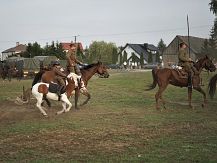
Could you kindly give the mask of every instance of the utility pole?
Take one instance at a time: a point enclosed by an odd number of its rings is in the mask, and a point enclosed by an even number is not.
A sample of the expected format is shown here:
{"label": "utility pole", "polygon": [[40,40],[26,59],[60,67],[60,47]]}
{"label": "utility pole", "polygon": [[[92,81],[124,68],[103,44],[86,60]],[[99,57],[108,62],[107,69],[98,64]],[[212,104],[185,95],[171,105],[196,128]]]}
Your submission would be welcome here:
{"label": "utility pole", "polygon": [[188,35],[188,41],[189,55],[189,59],[191,57],[190,52],[190,42],[189,29],[189,23],[188,14],[187,16],[187,21]]}
{"label": "utility pole", "polygon": [[75,37],[74,35],[74,41],[76,44],[77,38],[79,36],[81,35],[76,35]]}

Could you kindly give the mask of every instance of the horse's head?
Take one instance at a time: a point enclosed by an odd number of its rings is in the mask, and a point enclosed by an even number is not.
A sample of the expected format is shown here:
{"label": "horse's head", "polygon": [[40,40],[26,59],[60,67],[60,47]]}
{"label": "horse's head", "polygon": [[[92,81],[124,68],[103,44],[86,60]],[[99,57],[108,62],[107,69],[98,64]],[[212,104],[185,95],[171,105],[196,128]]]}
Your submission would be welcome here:
{"label": "horse's head", "polygon": [[105,78],[108,78],[109,76],[109,74],[107,70],[107,66],[103,65],[103,63],[102,62],[98,62],[98,66],[97,73]]}
{"label": "horse's head", "polygon": [[202,67],[206,69],[208,71],[213,72],[217,69],[216,68],[211,59],[206,55],[203,59],[202,57]]}

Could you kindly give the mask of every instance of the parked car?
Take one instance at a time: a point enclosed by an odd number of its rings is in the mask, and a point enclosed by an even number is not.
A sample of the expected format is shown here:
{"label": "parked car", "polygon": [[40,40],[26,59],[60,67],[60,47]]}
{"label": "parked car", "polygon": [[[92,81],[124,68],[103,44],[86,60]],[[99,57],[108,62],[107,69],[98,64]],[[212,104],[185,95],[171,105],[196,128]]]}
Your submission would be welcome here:
{"label": "parked car", "polygon": [[113,69],[121,69],[121,66],[117,64],[110,64],[109,66],[108,64],[108,68]]}
{"label": "parked car", "polygon": [[158,67],[158,64],[147,64],[142,67],[145,69],[153,69]]}

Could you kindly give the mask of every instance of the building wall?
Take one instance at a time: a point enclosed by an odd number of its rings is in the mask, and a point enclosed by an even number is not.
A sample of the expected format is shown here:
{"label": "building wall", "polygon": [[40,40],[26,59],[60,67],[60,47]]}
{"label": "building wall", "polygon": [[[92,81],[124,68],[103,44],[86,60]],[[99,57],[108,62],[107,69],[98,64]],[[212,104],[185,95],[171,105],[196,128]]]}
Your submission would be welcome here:
{"label": "building wall", "polygon": [[9,53],[1,53],[1,61],[3,61],[7,59],[8,57],[13,55],[15,53],[11,52],[7,52]]}

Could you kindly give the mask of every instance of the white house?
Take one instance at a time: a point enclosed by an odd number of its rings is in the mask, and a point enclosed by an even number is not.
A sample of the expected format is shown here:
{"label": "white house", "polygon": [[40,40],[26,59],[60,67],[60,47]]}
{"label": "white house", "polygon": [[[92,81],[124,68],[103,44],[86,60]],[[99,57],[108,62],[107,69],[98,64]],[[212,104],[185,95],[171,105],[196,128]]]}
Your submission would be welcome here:
{"label": "white house", "polygon": [[148,64],[150,54],[152,58],[151,60],[153,61],[150,63],[149,64],[153,64],[157,63],[156,59],[157,51],[158,53],[158,48],[151,44],[146,44],[148,43],[142,44],[131,44],[127,43],[121,50],[119,54],[118,61],[117,65],[118,64],[122,65],[125,61],[125,65],[127,62],[127,66],[141,66],[141,63],[143,59],[143,64]]}
{"label": "white house", "polygon": [[0,56],[1,61],[3,61],[7,59],[8,57],[13,56],[19,56],[26,51],[27,47],[26,45],[20,44],[18,43],[20,42],[17,42],[15,47],[10,48],[2,52]]}

